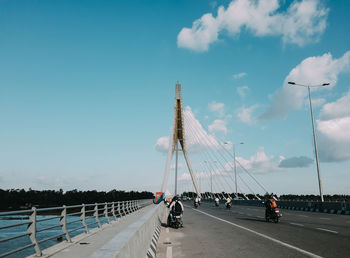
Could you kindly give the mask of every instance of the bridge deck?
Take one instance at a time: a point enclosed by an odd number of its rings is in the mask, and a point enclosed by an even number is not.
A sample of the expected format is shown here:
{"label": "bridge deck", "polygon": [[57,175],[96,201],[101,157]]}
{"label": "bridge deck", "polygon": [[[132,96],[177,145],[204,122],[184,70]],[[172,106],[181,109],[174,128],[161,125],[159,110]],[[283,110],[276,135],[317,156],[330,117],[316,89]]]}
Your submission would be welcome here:
{"label": "bridge deck", "polygon": [[350,216],[305,212],[298,211],[282,210],[283,216],[279,224],[264,222],[264,209],[259,207],[239,206],[234,206],[229,210],[224,209],[223,205],[214,208],[213,204],[204,203],[196,210],[192,208],[191,203],[185,201],[184,228],[175,229],[163,227],[158,244],[157,258],[172,257],[296,257],[349,257],[350,251]]}
{"label": "bridge deck", "polygon": [[[43,257],[48,256],[56,258],[63,258],[96,257],[106,257],[101,255],[101,250],[109,253],[114,250],[103,250],[110,241],[114,239],[119,239],[118,236],[121,232],[125,232],[129,226],[135,222],[141,217],[152,209],[152,205],[149,205],[116,221],[110,224],[104,224],[101,230],[93,230],[88,234],[82,234],[72,239],[72,243],[68,243],[65,241],[59,244],[47,249],[43,253]],[[116,244],[111,247],[114,248],[119,248]],[[107,248],[110,249],[110,244]]]}

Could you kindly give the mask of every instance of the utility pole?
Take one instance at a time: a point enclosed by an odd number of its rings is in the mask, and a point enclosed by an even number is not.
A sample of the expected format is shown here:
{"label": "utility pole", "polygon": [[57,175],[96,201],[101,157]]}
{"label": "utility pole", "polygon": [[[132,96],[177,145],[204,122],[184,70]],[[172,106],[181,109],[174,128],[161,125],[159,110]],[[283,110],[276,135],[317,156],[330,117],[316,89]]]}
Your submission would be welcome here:
{"label": "utility pole", "polygon": [[313,86],[308,85],[298,84],[294,82],[288,82],[288,84],[293,85],[305,87],[307,87],[308,91],[309,102],[310,106],[311,117],[313,134],[313,138],[315,155],[317,172],[318,178],[319,190],[320,194],[321,202],[324,202],[323,192],[320,171],[319,161],[317,145],[315,128],[314,123],[314,117],[313,113],[311,96],[310,87],[318,87],[327,86],[330,84],[328,83],[324,83],[320,85],[311,85]]}
{"label": "utility pole", "polygon": [[[235,183],[235,194],[237,198],[238,196],[238,192],[237,177],[237,173],[236,158],[236,153],[235,148],[236,144],[235,143],[231,143],[233,147],[233,153],[234,163],[234,167]],[[230,144],[230,142],[224,142],[225,146],[227,144]],[[238,143],[241,144],[245,144],[242,142]]]}

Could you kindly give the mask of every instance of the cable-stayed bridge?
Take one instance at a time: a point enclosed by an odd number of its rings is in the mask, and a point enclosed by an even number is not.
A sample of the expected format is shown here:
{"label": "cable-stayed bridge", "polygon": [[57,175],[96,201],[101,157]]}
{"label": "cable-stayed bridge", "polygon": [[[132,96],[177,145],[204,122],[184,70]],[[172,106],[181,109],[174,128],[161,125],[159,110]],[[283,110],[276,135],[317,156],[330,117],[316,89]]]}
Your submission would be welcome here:
{"label": "cable-stayed bridge", "polygon": [[[278,257],[350,257],[350,203],[341,202],[293,201],[279,201],[283,216],[279,224],[265,222],[261,198],[264,194],[274,190],[265,187],[243,160],[236,157],[235,144],[207,133],[189,108],[183,109],[181,86],[178,82],[175,89],[174,122],[171,134],[161,191],[168,196],[186,193],[187,197],[201,196],[202,202],[198,209],[193,208],[191,200],[185,200],[184,228],[175,229],[166,227],[168,211],[163,203],[156,205],[149,200],[130,200],[119,202],[100,203],[5,212],[0,212],[0,257],[22,257],[30,255],[34,257],[157,257]],[[219,207],[214,206],[213,198],[225,199],[230,196],[233,200],[232,209],[225,209],[222,199]]]}
{"label": "cable-stayed bridge", "polygon": [[[260,200],[260,197],[255,193],[259,192],[264,194],[268,192],[261,182],[244,166],[243,161],[236,158],[235,151],[232,152],[231,149],[235,150],[235,144],[229,141],[224,141],[217,137],[205,131],[203,127],[195,117],[190,108],[183,109],[181,85],[177,83],[175,89],[174,122],[171,134],[169,138],[170,141],[161,192],[177,194],[180,192],[195,192],[198,196],[207,198],[212,197],[225,198],[229,196],[237,199],[242,198],[248,200],[251,198]],[[188,172],[183,174],[178,177],[179,163],[179,152],[182,152]],[[169,175],[171,171],[171,163],[174,155],[175,156],[174,173],[174,183],[168,187]],[[193,183],[188,185],[187,180]]]}

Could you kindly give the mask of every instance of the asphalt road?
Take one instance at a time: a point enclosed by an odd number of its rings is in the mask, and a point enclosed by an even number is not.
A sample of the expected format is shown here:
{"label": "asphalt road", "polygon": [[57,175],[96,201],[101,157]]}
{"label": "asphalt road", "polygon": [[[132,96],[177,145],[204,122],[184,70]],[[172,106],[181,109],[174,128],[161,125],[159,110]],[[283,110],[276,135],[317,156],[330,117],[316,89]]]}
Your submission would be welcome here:
{"label": "asphalt road", "polygon": [[286,210],[280,209],[283,215],[280,222],[276,224],[272,222],[268,223],[264,221],[264,208],[247,206],[232,206],[231,210],[226,210],[221,203],[219,208],[209,203],[203,203],[198,209],[194,209],[190,202],[185,202],[184,223],[184,228],[176,229],[163,228],[158,244],[157,253],[157,258],[186,257],[310,257],[350,257],[350,216]]}

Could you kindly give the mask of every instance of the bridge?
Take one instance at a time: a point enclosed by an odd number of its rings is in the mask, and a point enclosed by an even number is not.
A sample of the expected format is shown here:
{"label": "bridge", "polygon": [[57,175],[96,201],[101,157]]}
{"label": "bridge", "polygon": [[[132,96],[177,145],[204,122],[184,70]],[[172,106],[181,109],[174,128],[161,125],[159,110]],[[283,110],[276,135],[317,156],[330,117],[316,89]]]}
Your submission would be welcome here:
{"label": "bridge", "polygon": [[[161,191],[167,196],[181,194],[185,200],[197,196],[202,198],[202,203],[197,209],[193,208],[191,199],[185,201],[184,228],[175,229],[166,227],[166,219],[169,211],[163,203],[156,205],[149,200],[130,200],[121,202],[101,203],[6,212],[0,213],[0,218],[5,217],[9,220],[0,220],[0,257],[21,257],[25,256],[38,257],[170,257],[350,257],[350,203],[341,202],[307,201],[278,201],[283,215],[280,223],[267,223],[264,218],[264,210],[261,199],[270,192],[242,162],[236,158],[234,144],[214,136],[206,132],[190,110],[183,109],[181,86],[178,82],[175,89],[174,122],[171,134]],[[182,153],[188,172],[178,176],[180,153]],[[233,205],[231,209],[225,209],[223,202],[228,197],[232,198]],[[220,207],[214,207],[213,198],[221,199]],[[175,155],[175,165],[172,171],[172,161]],[[44,224],[49,221],[55,222],[50,224]]]}

